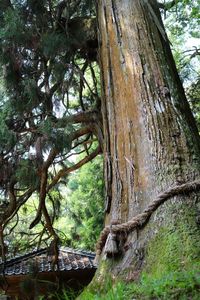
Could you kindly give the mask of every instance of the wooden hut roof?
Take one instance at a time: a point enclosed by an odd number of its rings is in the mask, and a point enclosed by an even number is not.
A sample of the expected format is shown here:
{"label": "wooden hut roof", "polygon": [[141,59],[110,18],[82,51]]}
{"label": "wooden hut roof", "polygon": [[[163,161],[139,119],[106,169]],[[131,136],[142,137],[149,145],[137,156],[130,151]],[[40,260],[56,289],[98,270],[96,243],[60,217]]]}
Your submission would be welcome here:
{"label": "wooden hut roof", "polygon": [[52,266],[52,256],[48,254],[48,249],[43,249],[31,252],[31,253],[6,261],[5,266],[2,262],[0,265],[0,274],[1,276],[4,272],[4,276],[13,276],[26,275],[30,274],[32,266],[36,267],[38,273],[49,272],[57,271],[57,270],[65,272],[70,271],[87,270],[96,269],[96,266],[94,262],[95,255],[94,253],[80,250],[76,250],[69,248],[60,248],[59,250],[58,265]]}

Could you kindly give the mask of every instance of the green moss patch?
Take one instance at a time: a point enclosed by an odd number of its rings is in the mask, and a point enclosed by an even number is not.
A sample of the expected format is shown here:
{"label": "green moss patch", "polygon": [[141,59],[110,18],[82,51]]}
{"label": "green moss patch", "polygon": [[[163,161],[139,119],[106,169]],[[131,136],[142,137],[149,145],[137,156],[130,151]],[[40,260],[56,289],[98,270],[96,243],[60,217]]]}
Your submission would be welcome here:
{"label": "green moss patch", "polygon": [[149,243],[146,253],[145,260],[145,265],[139,281],[126,283],[122,281],[116,281],[109,272],[109,261],[104,262],[102,267],[99,268],[100,275],[92,283],[78,298],[80,300],[118,300],[161,299],[179,299],[183,300],[190,299],[196,300],[200,299],[200,230],[199,226],[196,222],[196,212],[185,205],[181,205],[178,212],[172,211],[169,207],[168,214],[168,221],[163,227],[162,226]]}
{"label": "green moss patch", "polygon": [[[194,267],[192,266],[200,263],[200,234],[199,225],[196,224],[196,219],[195,212],[189,212],[184,209],[182,209],[173,224],[168,224],[164,227],[160,228],[158,233],[155,236],[150,242],[147,250],[146,261],[146,266],[144,272],[148,273],[151,277],[155,278],[161,278],[166,275],[174,271],[190,270]],[[170,215],[169,218],[170,221]]]}
{"label": "green moss patch", "polygon": [[153,299],[151,300],[164,299],[168,300],[175,299],[185,300],[189,299],[198,300],[200,295],[200,270],[197,265],[196,268],[188,272],[173,272],[169,273],[165,276],[159,279],[153,279],[146,275],[143,275],[139,283],[131,283],[127,284],[123,282],[114,283],[108,280],[105,285],[103,283],[100,289],[97,285],[95,290],[94,285],[92,289],[87,289],[77,298],[80,300],[133,300],[133,299],[137,300],[142,299],[140,300]]}

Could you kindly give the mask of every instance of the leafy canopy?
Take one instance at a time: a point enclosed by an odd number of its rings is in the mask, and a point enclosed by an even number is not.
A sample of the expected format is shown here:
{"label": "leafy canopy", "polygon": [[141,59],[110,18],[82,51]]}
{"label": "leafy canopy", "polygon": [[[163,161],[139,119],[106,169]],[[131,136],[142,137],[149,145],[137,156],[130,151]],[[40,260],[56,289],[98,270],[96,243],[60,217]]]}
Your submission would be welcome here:
{"label": "leafy canopy", "polygon": [[[76,174],[69,182],[73,194],[67,192],[67,199],[63,192],[68,180],[68,175],[96,157],[101,151],[103,142],[102,125],[100,110],[100,85],[97,49],[98,45],[96,24],[95,1],[85,0],[71,0],[67,1],[47,0],[38,1],[32,0],[1,0],[0,5],[0,62],[1,66],[0,81],[0,163],[1,170],[0,179],[0,243],[2,255],[5,259],[6,249],[4,235],[10,246],[11,241],[8,237],[13,235],[23,211],[29,215],[26,219],[30,226],[25,232],[35,233],[33,245],[37,242],[39,247],[50,238],[57,244],[59,223],[58,216],[62,215],[60,208],[64,205],[69,215],[68,222],[70,235],[64,240],[68,243],[69,238],[73,238],[73,246],[81,244],[79,237],[84,235],[84,246],[91,248],[90,236],[93,244],[95,238],[92,231],[102,217],[100,212],[101,183],[97,184],[97,195],[93,185],[91,175],[88,171],[83,171],[83,177]],[[159,1],[165,24],[169,34],[178,68],[182,78],[186,85],[195,115],[199,120],[199,70],[196,63],[199,59],[199,48],[183,49],[188,36],[195,38],[200,36],[196,29],[199,21],[198,1],[176,0],[178,1]],[[78,197],[81,201],[77,202]]]}
{"label": "leafy canopy", "polygon": [[[30,231],[34,228],[37,233],[35,240],[39,246],[48,238],[52,238],[57,245],[58,241],[58,232],[53,225],[60,212],[59,207],[63,199],[62,186],[66,186],[67,175],[94,158],[101,152],[102,140],[102,124],[100,112],[100,98],[99,71],[97,59],[97,50],[98,46],[94,2],[77,0],[65,1],[48,0],[36,1],[32,0],[18,1],[3,0],[0,4],[0,61],[1,67],[0,132],[0,166],[2,171],[0,177],[0,202],[1,254],[5,258],[6,246],[2,236],[11,234],[18,222],[20,209],[24,207],[24,214],[28,207],[29,200],[33,208],[29,219]],[[81,153],[82,155],[78,161],[71,157]]]}

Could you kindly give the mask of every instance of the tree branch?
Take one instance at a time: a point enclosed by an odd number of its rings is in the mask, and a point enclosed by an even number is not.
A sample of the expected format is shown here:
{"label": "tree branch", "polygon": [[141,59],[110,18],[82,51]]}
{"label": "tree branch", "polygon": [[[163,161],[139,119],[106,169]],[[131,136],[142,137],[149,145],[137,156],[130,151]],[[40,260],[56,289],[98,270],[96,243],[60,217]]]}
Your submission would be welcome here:
{"label": "tree branch", "polygon": [[70,167],[67,167],[60,170],[55,176],[52,181],[47,187],[47,192],[54,186],[57,184],[61,177],[63,177],[67,175],[73,171],[77,170],[78,169],[85,164],[93,159],[100,153],[101,153],[101,150],[100,145],[96,150],[89,155],[87,156],[76,164]]}
{"label": "tree branch", "polygon": [[172,8],[176,5],[177,5],[178,2],[181,2],[181,0],[173,0],[173,1],[166,3],[157,2],[159,8],[164,10],[168,10]]}
{"label": "tree branch", "polygon": [[15,215],[16,215],[21,206],[28,200],[35,190],[36,189],[31,188],[30,189],[23,194],[23,195],[18,198],[17,202],[17,206],[16,208],[9,217],[6,217],[8,218],[3,220],[7,220],[4,223],[4,230],[5,228],[9,222],[14,216]]}
{"label": "tree branch", "polygon": [[95,111],[84,111],[86,112],[81,112],[75,115],[67,116],[57,120],[56,126],[57,128],[61,128],[66,126],[66,124],[71,123],[75,123],[73,124],[80,123],[86,123],[95,122],[98,118],[98,113]]}
{"label": "tree branch", "polygon": [[71,134],[70,135],[71,141],[72,141],[79,138],[80,137],[84,135],[92,132],[92,127],[90,126],[85,126],[87,127],[80,128],[80,129],[76,131]]}
{"label": "tree branch", "polygon": [[5,220],[11,216],[15,210],[16,208],[16,201],[15,190],[14,188],[15,182],[11,182],[9,186],[8,192],[9,198],[9,202],[8,206],[3,214],[1,214],[0,219],[0,224],[3,224]]}
{"label": "tree branch", "polygon": [[45,200],[47,191],[46,191],[48,175],[48,169],[52,163],[57,154],[58,153],[56,149],[52,149],[47,159],[44,163],[42,167],[42,169],[40,177],[40,189],[39,200],[39,204],[35,219],[32,222],[29,227],[31,229],[39,223],[40,219],[41,219],[42,211],[45,205]]}

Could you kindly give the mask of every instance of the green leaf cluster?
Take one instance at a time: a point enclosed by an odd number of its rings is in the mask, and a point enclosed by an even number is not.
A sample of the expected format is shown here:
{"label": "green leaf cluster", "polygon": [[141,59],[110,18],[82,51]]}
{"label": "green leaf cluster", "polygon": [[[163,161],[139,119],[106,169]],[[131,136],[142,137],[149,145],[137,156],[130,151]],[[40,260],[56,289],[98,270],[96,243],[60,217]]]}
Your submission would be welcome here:
{"label": "green leaf cluster", "polygon": [[83,248],[91,250],[95,250],[95,244],[103,226],[103,202],[104,190],[102,166],[102,158],[97,157],[94,161],[90,162],[86,165],[85,165],[78,171],[70,176],[67,187],[67,192],[64,204],[62,204],[64,207],[63,217],[61,217],[60,222],[56,225],[60,230],[64,231],[64,223],[67,218],[70,221],[71,225],[68,231],[68,234],[70,241],[68,241],[70,246],[76,248]]}
{"label": "green leaf cluster", "polygon": [[[200,265],[196,265],[193,269],[186,271],[173,272],[169,273],[165,276],[160,279],[155,279],[146,275],[142,276],[142,277],[139,281],[134,283],[128,282],[126,283],[122,281],[118,280],[115,283],[107,273],[107,280],[100,284],[97,280],[94,284],[90,285],[78,298],[80,300],[122,300],[126,299],[127,300],[138,299],[151,300],[155,299],[156,300],[160,299],[165,300],[174,300],[178,299],[183,300],[191,299],[198,300],[200,291],[200,275],[198,269]],[[67,300],[68,298],[64,298]]]}
{"label": "green leaf cluster", "polygon": [[27,159],[22,159],[19,164],[16,171],[16,177],[18,181],[22,187],[27,187],[31,186],[33,187],[37,187],[39,182],[39,179],[37,175],[34,163],[31,160]]}
{"label": "green leaf cluster", "polygon": [[47,32],[42,36],[41,43],[41,48],[43,52],[46,57],[54,57],[59,54],[59,55],[63,53],[64,51],[69,50],[70,47],[68,45],[69,41],[67,41],[66,35],[63,33],[51,32]]}
{"label": "green leaf cluster", "polygon": [[13,132],[9,130],[5,122],[5,111],[4,113],[1,109],[0,111],[0,141],[1,139],[0,147],[0,151],[3,152],[7,152],[12,149],[15,145],[17,140],[16,137],[16,136]]}
{"label": "green leaf cluster", "polygon": [[198,78],[196,82],[193,82],[189,88],[188,87],[187,93],[190,103],[193,113],[196,119],[199,130],[200,132],[200,78]]}
{"label": "green leaf cluster", "polygon": [[19,44],[22,44],[26,39],[27,41],[27,35],[29,36],[28,32],[25,27],[22,16],[21,15],[20,10],[16,9],[17,10],[13,10],[9,8],[10,9],[7,9],[4,15],[4,22],[5,26],[0,29],[0,39],[4,41],[7,40],[7,41],[11,41],[11,40]]}

